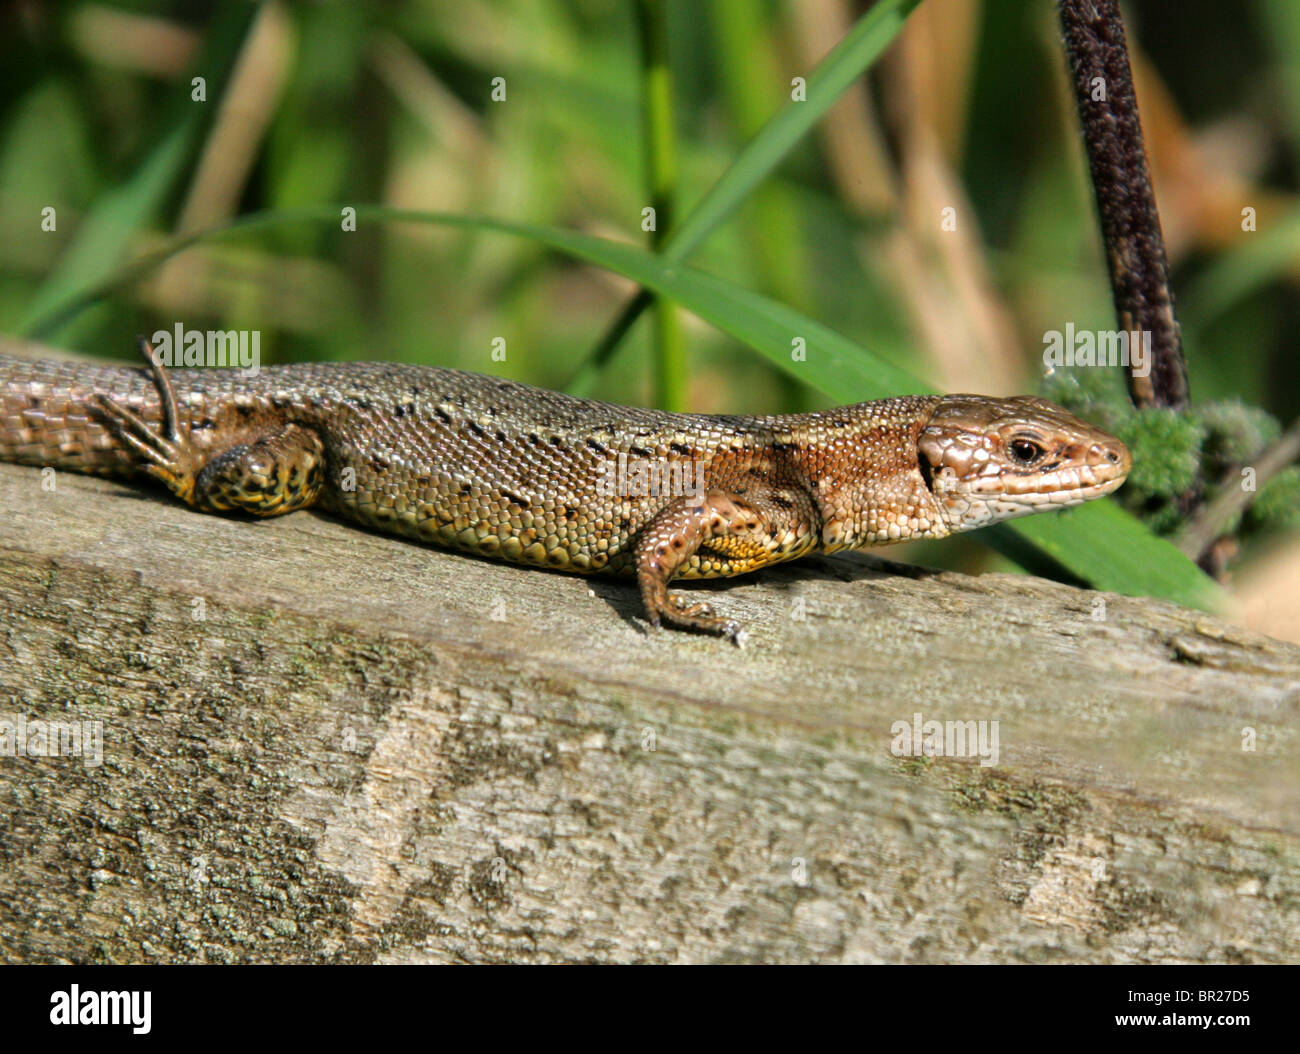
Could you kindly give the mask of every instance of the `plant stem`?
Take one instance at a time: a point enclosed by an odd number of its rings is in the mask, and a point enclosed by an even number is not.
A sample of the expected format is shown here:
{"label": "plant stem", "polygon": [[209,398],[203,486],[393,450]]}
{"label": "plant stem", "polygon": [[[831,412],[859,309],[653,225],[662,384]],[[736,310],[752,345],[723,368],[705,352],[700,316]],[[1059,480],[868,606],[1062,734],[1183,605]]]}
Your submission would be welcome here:
{"label": "plant stem", "polygon": [[1058,0],[1058,8],[1104,240],[1116,310],[1121,330],[1152,333],[1150,375],[1139,377],[1132,368],[1127,375],[1130,396],[1137,407],[1162,406],[1180,410],[1188,404],[1188,385],[1185,360],[1170,287],[1164,241],[1149,172],[1122,19],[1118,0]]}
{"label": "plant stem", "polygon": [[[668,61],[668,37],[666,21],[666,0],[637,0],[636,7],[641,46],[643,93],[643,138],[651,205],[655,214],[655,223],[651,235],[651,247],[661,253],[674,218],[677,170],[673,101],[672,76]],[[682,412],[686,407],[686,358],[680,318],[676,304],[661,295],[653,298],[654,312],[655,405],[663,409]]]}
{"label": "plant stem", "polygon": [[1250,506],[1268,481],[1300,457],[1300,420],[1296,420],[1279,439],[1246,462],[1256,470],[1254,490],[1243,489],[1238,470],[1229,472],[1215,498],[1200,510],[1194,519],[1184,525],[1174,542],[1189,558],[1200,563],[1205,559],[1211,547],[1226,531],[1233,518]]}

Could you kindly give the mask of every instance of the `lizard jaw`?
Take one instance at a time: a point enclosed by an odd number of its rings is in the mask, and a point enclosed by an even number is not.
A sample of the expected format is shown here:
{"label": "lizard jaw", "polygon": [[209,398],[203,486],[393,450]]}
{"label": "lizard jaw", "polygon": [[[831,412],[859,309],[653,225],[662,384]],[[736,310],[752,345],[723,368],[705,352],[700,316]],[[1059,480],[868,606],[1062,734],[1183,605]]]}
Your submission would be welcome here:
{"label": "lizard jaw", "polygon": [[992,486],[984,488],[964,486],[946,469],[936,475],[933,493],[952,531],[975,529],[1006,520],[1055,508],[1067,508],[1108,495],[1119,488],[1124,482],[1124,475],[1084,482],[1087,473],[1078,473],[1079,483],[1060,479],[1037,489],[1014,491]]}

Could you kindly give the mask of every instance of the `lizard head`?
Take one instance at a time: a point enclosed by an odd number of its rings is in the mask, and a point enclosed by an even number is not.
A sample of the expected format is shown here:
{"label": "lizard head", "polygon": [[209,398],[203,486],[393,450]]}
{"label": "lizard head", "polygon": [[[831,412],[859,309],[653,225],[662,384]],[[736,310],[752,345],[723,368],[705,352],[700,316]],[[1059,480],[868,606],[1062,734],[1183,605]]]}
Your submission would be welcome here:
{"label": "lizard head", "polygon": [[941,399],[918,439],[920,471],[951,531],[968,530],[1039,511],[1075,505],[1111,493],[1124,482],[1133,461],[1123,442],[1045,400],[1029,396],[1001,399],[955,394]]}

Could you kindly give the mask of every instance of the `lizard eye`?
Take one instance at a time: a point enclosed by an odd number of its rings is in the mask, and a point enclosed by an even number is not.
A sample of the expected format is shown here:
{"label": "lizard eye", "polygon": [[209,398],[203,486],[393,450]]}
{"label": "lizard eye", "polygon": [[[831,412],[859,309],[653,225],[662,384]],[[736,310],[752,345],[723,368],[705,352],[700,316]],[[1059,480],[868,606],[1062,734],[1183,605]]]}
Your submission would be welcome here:
{"label": "lizard eye", "polygon": [[1042,458],[1045,452],[1042,446],[1034,440],[1022,436],[1014,438],[1009,444],[1008,448],[1011,458],[1019,464],[1028,466],[1033,464]]}

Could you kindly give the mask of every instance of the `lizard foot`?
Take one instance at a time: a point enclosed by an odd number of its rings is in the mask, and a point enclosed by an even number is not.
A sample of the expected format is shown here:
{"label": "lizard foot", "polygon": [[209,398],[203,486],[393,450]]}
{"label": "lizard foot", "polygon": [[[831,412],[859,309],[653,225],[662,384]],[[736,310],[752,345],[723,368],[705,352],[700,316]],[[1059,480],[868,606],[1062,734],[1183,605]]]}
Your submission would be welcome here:
{"label": "lizard foot", "polygon": [[284,421],[265,421],[254,429],[244,428],[218,432],[202,447],[179,422],[170,377],[146,340],[140,343],[160,398],[163,422],[157,428],[132,410],[103,395],[99,406],[114,426],[118,438],[141,457],[143,469],[189,505],[208,511],[240,510],[263,517],[280,515],[315,503],[324,484],[325,446],[315,430]]}
{"label": "lizard foot", "polygon": [[666,593],[660,607],[651,614],[651,622],[657,626],[662,622],[675,628],[704,634],[725,637],[738,647],[743,647],[747,639],[747,634],[738,620],[715,615],[712,605],[702,601],[693,603],[676,594]]}

